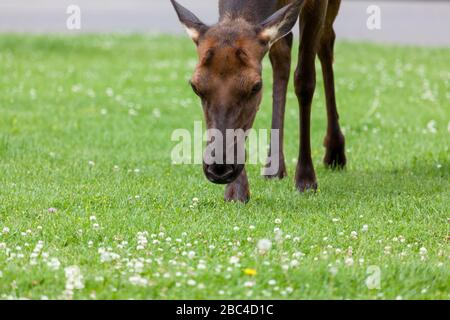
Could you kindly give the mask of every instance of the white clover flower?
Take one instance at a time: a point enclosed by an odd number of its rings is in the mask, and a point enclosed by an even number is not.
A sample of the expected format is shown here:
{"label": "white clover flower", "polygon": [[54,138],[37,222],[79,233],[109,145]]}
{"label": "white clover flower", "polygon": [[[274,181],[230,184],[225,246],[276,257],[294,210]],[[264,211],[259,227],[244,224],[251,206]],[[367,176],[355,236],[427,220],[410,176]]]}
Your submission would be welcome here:
{"label": "white clover flower", "polygon": [[194,259],[194,258],[196,254],[194,251],[189,251],[187,255],[189,259]]}
{"label": "white clover flower", "polygon": [[352,239],[357,239],[358,235],[356,231],[352,231],[350,235]]}
{"label": "white clover flower", "polygon": [[206,268],[206,264],[202,263],[199,263],[197,267],[199,270],[205,270]]}
{"label": "white clover flower", "polygon": [[89,219],[91,220],[89,221],[96,221],[96,216],[95,215],[91,215]]}
{"label": "white clover flower", "polygon": [[156,107],[153,111],[153,116],[156,118],[160,118],[161,114],[159,109],[157,108]]}
{"label": "white clover flower", "polygon": [[283,233],[281,229],[279,228],[275,228],[274,233],[275,231],[275,241],[277,242],[281,242],[283,239],[282,234],[283,236]]}
{"label": "white clover flower", "polygon": [[104,248],[100,248],[99,247],[98,252],[100,255],[100,260],[102,263],[109,262],[120,259],[120,255],[119,255]]}
{"label": "white clover flower", "polygon": [[83,277],[81,273],[80,268],[77,266],[70,266],[63,269],[65,270],[66,282],[65,288],[64,295],[67,299],[71,299],[73,296],[74,290],[79,290],[84,288]]}
{"label": "white clover flower", "polygon": [[362,232],[368,232],[369,228],[370,227],[366,224],[364,224],[362,228]]}
{"label": "white clover flower", "polygon": [[135,275],[130,277],[129,278],[129,282],[133,285],[139,286],[143,286],[143,287],[148,285],[148,280],[144,278],[139,275]]}
{"label": "white clover flower", "polygon": [[254,225],[250,225],[249,228],[251,230],[255,230],[256,227]]}
{"label": "white clover flower", "polygon": [[257,248],[260,254],[264,254],[268,252],[272,247],[272,243],[270,240],[266,239],[260,239],[257,244]]}
{"label": "white clover flower", "polygon": [[192,279],[189,279],[187,282],[188,285],[191,286],[195,286],[196,285],[196,281]]}
{"label": "white clover flower", "polygon": [[95,162],[91,160],[89,162],[88,160],[88,165],[92,167],[95,166]]}
{"label": "white clover flower", "polygon": [[354,264],[354,259],[350,257],[347,257],[345,260],[345,265],[348,266],[353,266]]}
{"label": "white clover flower", "polygon": [[239,259],[240,261],[239,257],[233,256],[231,258],[230,256],[229,262],[230,264],[234,264],[234,265],[239,263]]}
{"label": "white clover flower", "polygon": [[329,269],[329,271],[332,276],[336,276],[336,275],[338,272],[338,268],[334,266],[331,266]]}
{"label": "white clover flower", "polygon": [[137,242],[138,244],[136,249],[138,250],[142,250],[147,246],[148,242],[147,235],[149,234],[146,232],[138,232],[137,235]]}
{"label": "white clover flower", "polygon": [[427,128],[428,132],[432,134],[436,134],[437,132],[436,125],[436,121],[434,120],[432,120],[427,123]]}
{"label": "white clover flower", "polygon": [[276,280],[272,279],[268,281],[268,283],[271,287],[272,286],[276,285]]}
{"label": "white clover flower", "polygon": [[244,282],[244,287],[245,287],[249,288],[254,286],[256,283],[255,281],[248,281]]}
{"label": "white clover flower", "polygon": [[144,263],[142,261],[135,259],[133,259],[130,263],[131,271],[137,273],[142,273],[144,269]]}
{"label": "white clover flower", "polygon": [[301,263],[297,260],[295,259],[291,261],[291,267],[294,268],[298,267],[300,264]]}
{"label": "white clover flower", "polygon": [[278,219],[275,219],[275,224],[281,224],[282,220],[280,218],[276,218]]}
{"label": "white clover flower", "polygon": [[233,231],[237,232],[238,230],[239,232],[239,227],[237,226],[236,225],[233,229]]}
{"label": "white clover flower", "polygon": [[305,256],[305,254],[301,252],[295,252],[293,255],[294,258],[301,258]]}
{"label": "white clover flower", "polygon": [[196,287],[200,290],[202,290],[206,288],[206,286],[202,283],[201,283]]}
{"label": "white clover flower", "polygon": [[105,92],[108,97],[112,97],[114,94],[114,92],[112,88],[108,87]]}
{"label": "white clover flower", "polygon": [[59,260],[56,258],[52,258],[47,262],[47,266],[52,270],[59,270],[61,264]]}

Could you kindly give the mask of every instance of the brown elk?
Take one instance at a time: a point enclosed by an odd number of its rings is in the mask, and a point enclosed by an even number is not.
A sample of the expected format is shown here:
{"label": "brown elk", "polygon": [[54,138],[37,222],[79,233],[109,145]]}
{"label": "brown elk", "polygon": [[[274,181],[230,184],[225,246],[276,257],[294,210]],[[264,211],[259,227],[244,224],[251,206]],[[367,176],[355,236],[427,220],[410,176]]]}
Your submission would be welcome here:
{"label": "brown elk", "polygon": [[[171,0],[179,18],[197,47],[199,61],[191,80],[192,89],[201,98],[207,127],[224,132],[228,129],[238,129],[249,130],[252,126],[262,98],[262,60],[268,52],[273,69],[273,106],[272,129],[279,129],[278,148],[279,169],[275,174],[265,175],[269,178],[283,178],[287,175],[283,149],[283,135],[287,87],[290,75],[291,53],[293,42],[292,28],[300,16],[300,27],[298,64],[295,74],[295,91],[298,98],[300,110],[300,132],[299,155],[295,177],[295,185],[300,192],[317,189],[317,181],[311,156],[310,129],[311,106],[316,84],[315,60],[317,55],[321,63],[324,81],[328,122],[324,144],[326,151],[324,162],[328,168],[342,168],[346,165],[345,140],[340,128],[335,96],[333,62],[335,35],[333,24],[339,10],[341,0],[219,0],[220,21],[215,25],[207,26],[186,8]],[[225,200],[248,202],[250,195],[248,181],[244,165],[233,163],[204,164],[204,173],[209,180],[215,183],[226,184]]]}

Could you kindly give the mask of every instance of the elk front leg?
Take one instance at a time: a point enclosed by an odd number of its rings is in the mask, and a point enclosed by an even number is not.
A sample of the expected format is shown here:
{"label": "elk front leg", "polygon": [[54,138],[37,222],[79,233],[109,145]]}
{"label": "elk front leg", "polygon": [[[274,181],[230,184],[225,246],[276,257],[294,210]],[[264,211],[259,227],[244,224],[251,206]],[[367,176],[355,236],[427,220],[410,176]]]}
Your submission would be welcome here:
{"label": "elk front leg", "polygon": [[248,179],[246,174],[245,167],[241,173],[235,181],[231,183],[226,186],[225,195],[225,201],[231,201],[247,203],[250,199],[250,195]]}
{"label": "elk front leg", "polygon": [[268,170],[263,175],[268,178],[277,178],[281,179],[287,176],[283,148],[284,126],[285,110],[287,89],[290,75],[291,53],[293,38],[292,32],[287,35],[272,46],[270,50],[269,55],[273,70],[273,103],[272,126],[272,130],[278,130],[278,141],[273,141],[274,136],[271,136],[271,143],[278,143],[278,154],[273,154],[271,148],[269,151],[269,155],[267,163],[267,167],[270,167],[272,157],[278,157],[278,169],[276,173],[269,173]]}
{"label": "elk front leg", "polygon": [[316,79],[315,60],[326,12],[327,1],[314,1],[308,6],[304,6],[300,18],[300,41],[298,61],[298,65],[295,74],[295,86],[300,108],[300,131],[299,158],[296,170],[295,181],[297,189],[301,192],[317,189],[317,182],[311,155],[310,119],[311,115],[311,107],[316,84]]}
{"label": "elk front leg", "polygon": [[317,184],[315,172],[311,154],[310,133],[310,127],[311,107],[312,99],[315,88],[315,79],[314,62],[308,64],[304,62],[300,69],[296,73],[296,92],[298,97],[300,108],[300,132],[299,155],[299,159],[297,164],[295,180],[297,189],[301,192],[317,189]]}

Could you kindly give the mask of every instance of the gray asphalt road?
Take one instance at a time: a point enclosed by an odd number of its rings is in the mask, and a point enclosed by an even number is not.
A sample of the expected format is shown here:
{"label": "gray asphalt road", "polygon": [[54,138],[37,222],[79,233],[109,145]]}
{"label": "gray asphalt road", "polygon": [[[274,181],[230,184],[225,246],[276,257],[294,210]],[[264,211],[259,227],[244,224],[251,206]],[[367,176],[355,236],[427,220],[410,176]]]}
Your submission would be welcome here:
{"label": "gray asphalt road", "polygon": [[[156,33],[160,32],[177,33],[184,32],[179,24],[168,0],[16,0],[0,0],[0,32],[68,33],[87,32],[141,32]],[[336,24],[337,35],[342,39],[434,46],[450,46],[450,2],[416,1],[412,2],[404,1],[353,1],[343,0],[342,10]],[[217,2],[213,0],[180,0],[181,3],[187,6],[206,22],[211,23],[215,22],[217,18]],[[79,6],[81,10],[81,30],[77,31],[68,30],[66,26],[67,13],[66,9],[71,3]],[[381,9],[381,30],[369,30],[366,26],[368,15],[365,10],[372,4],[378,5]]]}

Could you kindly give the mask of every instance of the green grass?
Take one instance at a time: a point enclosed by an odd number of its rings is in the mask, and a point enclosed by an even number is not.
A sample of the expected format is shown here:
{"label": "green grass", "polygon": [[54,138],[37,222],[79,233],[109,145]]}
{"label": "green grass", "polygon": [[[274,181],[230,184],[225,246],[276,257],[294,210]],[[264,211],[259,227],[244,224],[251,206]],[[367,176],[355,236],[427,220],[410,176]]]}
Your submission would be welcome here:
{"label": "green grass", "polygon": [[[298,194],[293,181],[298,142],[298,108],[292,84],[288,95],[285,148],[289,177],[282,181],[266,181],[259,176],[260,166],[248,167],[252,198],[248,205],[223,203],[223,187],[207,183],[200,166],[171,166],[170,153],[175,144],[169,138],[175,128],[193,129],[193,122],[202,119],[201,107],[187,83],[196,61],[194,46],[187,38],[130,36],[93,36],[61,37],[1,35],[0,45],[0,298],[63,298],[67,279],[64,268],[78,265],[83,276],[84,288],[74,290],[73,298],[151,299],[196,298],[381,299],[450,299],[449,249],[450,185],[449,135],[450,109],[450,49],[432,49],[337,42],[335,63],[338,104],[347,139],[348,169],[342,172],[327,171],[322,164],[326,120],[322,78],[318,77],[312,120],[312,149],[320,190],[315,194]],[[271,116],[271,68],[265,60],[265,95],[256,128],[269,128]],[[368,266],[377,265],[381,271],[381,289],[369,289],[365,283]],[[256,244],[261,238],[273,241],[273,248],[265,256],[256,253]],[[147,231],[148,243],[144,250],[137,250],[137,233]],[[102,262],[99,247],[116,253],[114,261]],[[137,273],[148,282],[142,287],[129,281]],[[39,240],[44,242],[34,262],[30,256]],[[275,241],[275,227],[282,229],[282,241]],[[258,273],[253,277],[245,274],[244,268],[254,268]],[[51,269],[51,258],[58,258],[61,267]],[[230,257],[240,257],[237,265],[230,264]],[[353,253],[353,266],[348,257],[349,246]],[[245,287],[247,281],[254,281],[254,287]],[[357,232],[357,240],[351,237],[352,230]],[[368,225],[368,232],[362,232],[363,225]],[[199,204],[191,207],[196,196]],[[292,260],[298,260],[298,266],[292,266]]]}

